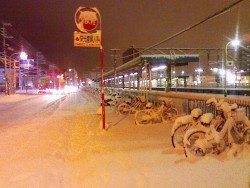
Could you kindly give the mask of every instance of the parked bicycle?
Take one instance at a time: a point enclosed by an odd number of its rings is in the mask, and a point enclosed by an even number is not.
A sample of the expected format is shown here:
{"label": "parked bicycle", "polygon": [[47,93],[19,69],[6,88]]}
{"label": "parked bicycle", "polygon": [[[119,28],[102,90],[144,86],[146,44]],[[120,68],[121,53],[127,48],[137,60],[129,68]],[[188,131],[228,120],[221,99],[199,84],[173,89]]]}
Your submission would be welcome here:
{"label": "parked bicycle", "polygon": [[[184,135],[188,129],[193,128],[195,128],[197,126],[201,126],[206,125],[212,121],[211,117],[212,117],[211,113],[207,113],[202,115],[202,110],[198,108],[196,108],[192,110],[190,115],[182,116],[177,118],[174,123],[171,133],[171,139],[173,147],[183,147],[183,139]],[[225,118],[224,118],[223,114],[218,108],[223,102],[224,101],[220,101],[218,104],[217,101],[215,98],[211,98],[206,101],[206,105],[208,106],[215,105],[215,106],[218,110],[217,109],[217,114],[218,114],[214,120],[214,124],[218,125],[218,127],[223,123]]]}
{"label": "parked bicycle", "polygon": [[206,105],[208,106],[215,105],[215,106],[217,110],[217,115],[214,120],[210,118],[212,117],[211,113],[206,113],[202,115],[202,110],[198,108],[196,108],[192,110],[190,115],[187,115],[179,117],[175,120],[171,133],[171,138],[172,144],[174,148],[179,147],[183,147],[183,139],[184,135],[188,129],[193,128],[197,126],[206,126],[211,123],[209,122],[213,120],[213,124],[216,125],[217,129],[220,129],[220,126],[225,122],[225,118],[223,115],[223,111],[218,107],[223,103],[222,99],[218,104],[216,99],[215,98],[211,98],[206,101]]}
{"label": "parked bicycle", "polygon": [[106,95],[108,96],[105,96],[104,105],[107,106],[115,106],[122,98],[121,93],[117,92],[113,91],[115,92],[110,92]]}
{"label": "parked bicycle", "polygon": [[159,122],[165,122],[173,120],[177,117],[178,112],[177,109],[172,107],[172,100],[167,98],[159,98],[160,106],[159,108],[155,109],[154,110],[153,105],[151,102],[147,103],[146,108],[145,110],[137,111],[135,115],[135,122],[137,125],[141,125],[150,123]]}
{"label": "parked bicycle", "polygon": [[199,120],[202,114],[202,110],[200,108],[196,108],[192,110],[190,115],[187,115],[179,117],[176,119],[172,128],[171,134],[171,138],[172,144],[174,148],[179,147],[183,147],[183,137],[186,131],[191,127],[192,127],[196,126],[199,122]]}
{"label": "parked bicycle", "polygon": [[137,96],[136,95],[135,100],[132,104],[131,99],[128,99],[117,106],[119,107],[117,108],[119,113],[123,115],[126,115],[134,113],[138,110],[143,110],[145,108],[146,104],[146,100],[144,96]]}

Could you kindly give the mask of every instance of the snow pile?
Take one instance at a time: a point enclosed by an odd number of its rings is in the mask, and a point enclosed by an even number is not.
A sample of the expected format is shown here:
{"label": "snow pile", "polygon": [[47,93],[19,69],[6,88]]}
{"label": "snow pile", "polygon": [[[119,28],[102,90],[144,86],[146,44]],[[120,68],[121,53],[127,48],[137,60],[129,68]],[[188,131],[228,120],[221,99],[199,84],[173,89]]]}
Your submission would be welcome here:
{"label": "snow pile", "polygon": [[16,102],[24,100],[27,100],[32,98],[36,96],[34,95],[26,95],[16,94],[14,95],[0,95],[0,104],[3,104]]}

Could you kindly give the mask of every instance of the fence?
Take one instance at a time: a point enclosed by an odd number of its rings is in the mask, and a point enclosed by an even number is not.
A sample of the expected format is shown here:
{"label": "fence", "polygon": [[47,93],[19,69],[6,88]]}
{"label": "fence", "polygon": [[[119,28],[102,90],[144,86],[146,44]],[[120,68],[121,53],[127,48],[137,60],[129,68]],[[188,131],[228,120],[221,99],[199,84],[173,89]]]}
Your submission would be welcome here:
{"label": "fence", "polygon": [[223,99],[227,102],[231,104],[235,103],[240,107],[245,107],[245,112],[248,118],[250,119],[250,97],[238,97],[240,96],[232,97],[228,97],[224,98],[224,97],[218,95],[208,94],[207,95],[201,94],[192,93],[172,92],[162,92],[158,91],[146,92],[134,90],[123,90],[126,92],[137,94],[141,94],[146,95],[147,100],[153,102],[158,101],[156,100],[160,97],[168,97],[173,99],[174,104],[180,112],[188,114],[190,113],[192,109],[196,108],[200,108],[201,109],[203,113],[210,112],[214,114],[216,113],[216,111],[215,107],[211,106],[206,106],[206,101],[211,98],[214,97],[218,100]]}

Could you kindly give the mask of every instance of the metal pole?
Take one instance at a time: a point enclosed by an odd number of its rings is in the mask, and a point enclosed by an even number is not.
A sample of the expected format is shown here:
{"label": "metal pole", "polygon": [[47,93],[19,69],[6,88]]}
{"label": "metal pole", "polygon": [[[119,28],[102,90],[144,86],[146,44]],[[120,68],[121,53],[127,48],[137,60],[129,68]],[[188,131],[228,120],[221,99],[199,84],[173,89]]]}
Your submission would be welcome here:
{"label": "metal pole", "polygon": [[152,89],[152,74],[151,65],[148,65],[149,77],[149,90],[151,93]]}
{"label": "metal pole", "polygon": [[130,91],[131,87],[131,80],[130,71],[128,74],[128,88]]}
{"label": "metal pole", "polygon": [[18,71],[19,75],[18,74],[19,78],[19,90],[20,90],[24,89],[22,87],[22,72],[20,66],[20,61],[19,64],[19,73]]}
{"label": "metal pole", "polygon": [[4,62],[4,72],[5,86],[5,95],[7,95],[7,94],[9,95],[8,89],[7,82],[7,78],[8,80],[7,75],[7,67],[6,52],[6,48],[5,50],[6,42],[5,38],[6,36],[5,30],[5,26],[3,23],[3,29],[2,27],[3,34],[2,32],[3,38],[3,48]]}
{"label": "metal pole", "polygon": [[117,51],[121,50],[119,49],[111,49],[112,52],[113,50],[113,55],[112,55],[114,58],[114,88],[116,88],[116,78],[117,76],[116,71],[117,57]]}
{"label": "metal pole", "polygon": [[13,58],[11,57],[19,53],[20,52],[15,53],[11,54],[10,59],[10,67],[12,63],[12,59],[13,61],[13,71],[12,70],[11,68],[11,72],[13,72],[13,74],[14,75],[11,74],[12,79],[11,84],[12,88],[11,86],[12,91],[11,89],[12,93],[14,93],[15,95],[16,91],[16,60]]}
{"label": "metal pole", "polygon": [[9,71],[8,72],[9,78],[8,82],[9,80],[8,84],[9,94],[12,94],[12,81],[13,83],[12,78],[12,73],[11,60],[9,60]]}
{"label": "metal pole", "polygon": [[100,58],[101,74],[101,92],[102,108],[102,127],[105,131],[105,112],[104,97],[104,70],[103,55],[102,37],[102,25],[101,16],[98,10],[97,11],[99,15],[100,23],[101,40],[100,43]]}
{"label": "metal pole", "polygon": [[116,88],[116,75],[117,77],[116,72],[116,59],[115,57],[114,66],[114,88]]}
{"label": "metal pole", "polygon": [[53,64],[52,68],[53,66],[53,89],[55,89],[55,65]]}
{"label": "metal pole", "polygon": [[38,88],[40,84],[39,73],[39,65],[38,52],[36,52],[36,56],[37,70],[37,86],[36,87]]}
{"label": "metal pole", "polygon": [[73,86],[75,86],[75,71],[74,73],[75,68],[74,70],[73,68],[72,73]]}
{"label": "metal pole", "polygon": [[14,59],[14,95],[16,92],[16,61]]}
{"label": "metal pole", "polygon": [[101,96],[102,102],[102,126],[104,130],[105,128],[105,112],[104,97],[104,91],[103,76],[103,66],[104,68],[103,61],[103,49],[101,44],[100,49],[100,56],[101,72],[101,83],[102,95],[101,93],[102,98]]}
{"label": "metal pole", "polygon": [[225,74],[224,81],[224,97],[227,97],[227,77],[226,79],[227,75],[226,67],[227,61],[227,50],[228,46],[231,42],[232,41],[228,42],[226,45],[225,51],[225,55],[224,68],[225,72],[224,76]]}

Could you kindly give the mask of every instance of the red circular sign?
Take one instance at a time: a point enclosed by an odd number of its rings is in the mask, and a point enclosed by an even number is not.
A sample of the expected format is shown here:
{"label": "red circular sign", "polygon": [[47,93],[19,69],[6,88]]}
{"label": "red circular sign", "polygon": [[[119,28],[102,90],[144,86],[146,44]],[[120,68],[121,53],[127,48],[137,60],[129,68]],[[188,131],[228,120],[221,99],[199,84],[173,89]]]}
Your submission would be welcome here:
{"label": "red circular sign", "polygon": [[86,33],[90,31],[92,31],[96,29],[98,25],[98,13],[94,10],[89,8],[81,7],[76,11],[75,16],[75,22],[78,29],[82,32]]}

